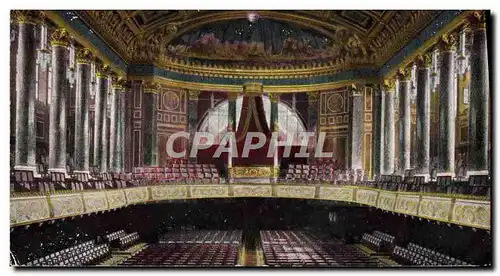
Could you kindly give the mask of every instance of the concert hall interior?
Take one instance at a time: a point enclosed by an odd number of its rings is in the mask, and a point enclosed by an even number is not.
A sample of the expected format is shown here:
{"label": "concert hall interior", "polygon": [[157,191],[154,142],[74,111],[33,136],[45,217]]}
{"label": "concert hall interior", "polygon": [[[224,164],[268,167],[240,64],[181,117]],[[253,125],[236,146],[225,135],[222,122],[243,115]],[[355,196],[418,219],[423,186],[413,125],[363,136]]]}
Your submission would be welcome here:
{"label": "concert hall interior", "polygon": [[11,10],[10,23],[10,264],[17,267],[228,267],[292,268],[492,267],[491,173],[492,115],[488,51],[491,47],[490,11],[484,10],[109,10]]}

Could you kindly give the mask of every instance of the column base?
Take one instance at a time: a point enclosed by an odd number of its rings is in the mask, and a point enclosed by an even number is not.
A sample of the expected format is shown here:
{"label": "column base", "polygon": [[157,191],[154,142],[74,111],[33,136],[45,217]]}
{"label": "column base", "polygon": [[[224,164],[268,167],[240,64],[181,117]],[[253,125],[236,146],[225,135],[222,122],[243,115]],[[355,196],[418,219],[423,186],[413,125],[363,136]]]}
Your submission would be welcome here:
{"label": "column base", "polygon": [[69,178],[69,177],[68,173],[67,173],[65,168],[49,168],[48,171],[49,174],[53,172],[56,173],[63,173],[65,174],[65,178]]}
{"label": "column base", "polygon": [[36,168],[36,166],[26,165],[15,165],[14,168],[14,170],[27,171],[32,171],[33,173],[33,177],[36,178],[41,178],[41,176],[38,172]]}
{"label": "column base", "polygon": [[85,174],[90,175],[90,171],[84,171],[74,170],[73,173],[78,174],[76,173],[81,174]]}
{"label": "column base", "polygon": [[14,168],[14,170],[31,171],[37,172],[36,171],[36,166],[26,165],[15,165]]}
{"label": "column base", "polygon": [[487,170],[481,170],[479,171],[468,171],[467,173],[467,177],[472,176],[480,176],[489,175],[489,171]]}
{"label": "column base", "polygon": [[455,173],[453,172],[438,172],[437,175],[437,177],[444,176],[451,176],[452,178],[455,177]]}
{"label": "column base", "polygon": [[430,174],[428,173],[419,173],[421,174],[416,174],[413,176],[418,177],[416,176],[420,177],[422,176],[424,177],[424,181],[427,182],[428,182],[430,178]]}

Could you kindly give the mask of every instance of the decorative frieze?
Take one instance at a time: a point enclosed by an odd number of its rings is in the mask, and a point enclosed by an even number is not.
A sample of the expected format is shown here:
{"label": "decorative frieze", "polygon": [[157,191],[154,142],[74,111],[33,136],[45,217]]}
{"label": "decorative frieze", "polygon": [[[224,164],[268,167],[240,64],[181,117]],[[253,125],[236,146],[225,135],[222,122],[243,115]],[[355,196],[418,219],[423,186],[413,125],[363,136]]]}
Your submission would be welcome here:
{"label": "decorative frieze", "polygon": [[272,195],[272,186],[270,185],[233,185],[235,186],[231,186],[234,198],[235,197],[271,197]]}
{"label": "decorative frieze", "polygon": [[50,201],[52,209],[52,216],[56,218],[82,214],[85,212],[83,200],[81,194],[64,194],[60,195],[50,195]]}
{"label": "decorative frieze", "polygon": [[291,186],[277,185],[276,188],[277,195],[278,197],[289,198],[302,198],[307,199],[316,197],[315,196],[315,187],[313,186]]}

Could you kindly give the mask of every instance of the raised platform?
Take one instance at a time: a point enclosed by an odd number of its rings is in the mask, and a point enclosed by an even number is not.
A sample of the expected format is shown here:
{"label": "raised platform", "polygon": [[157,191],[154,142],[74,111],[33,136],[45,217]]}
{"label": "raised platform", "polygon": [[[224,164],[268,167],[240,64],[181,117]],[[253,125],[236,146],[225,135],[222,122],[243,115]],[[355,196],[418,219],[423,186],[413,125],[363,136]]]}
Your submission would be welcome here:
{"label": "raised platform", "polygon": [[277,184],[218,184],[196,185],[175,184],[147,186],[122,189],[98,190],[91,190],[80,192],[65,191],[61,193],[45,195],[19,194],[10,198],[10,225],[15,226],[111,210],[135,204],[154,203],[168,200],[185,199],[219,198],[270,197],[327,200],[355,203],[388,211],[446,223],[450,223],[489,230],[491,226],[491,203],[486,197],[450,194],[436,194],[409,192],[398,192],[355,186],[296,184],[289,185]]}

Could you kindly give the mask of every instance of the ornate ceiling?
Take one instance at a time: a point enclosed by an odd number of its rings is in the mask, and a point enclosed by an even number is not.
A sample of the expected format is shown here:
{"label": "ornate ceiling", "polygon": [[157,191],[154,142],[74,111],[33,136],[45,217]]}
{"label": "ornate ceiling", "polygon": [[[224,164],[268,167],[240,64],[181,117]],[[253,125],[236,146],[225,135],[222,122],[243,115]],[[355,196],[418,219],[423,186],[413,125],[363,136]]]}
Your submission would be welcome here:
{"label": "ornate ceiling", "polygon": [[[153,64],[165,68],[184,66],[234,69],[267,69],[328,68],[328,71],[358,68],[379,68],[393,55],[420,32],[438,15],[439,11],[428,10],[374,11],[349,10],[321,11],[256,11],[260,19],[253,22],[262,30],[267,26],[281,26],[281,31],[291,31],[307,33],[309,38],[315,37],[327,40],[326,44],[311,43],[311,39],[301,41],[296,35],[291,37],[279,37],[279,47],[270,50],[263,31],[262,37],[234,37],[235,27],[229,36],[224,35],[233,23],[237,23],[245,28],[244,19],[248,17],[249,11],[166,11],[88,10],[75,13],[128,63]],[[308,60],[297,66],[297,60]],[[274,23],[266,25],[258,21]],[[283,62],[285,59],[296,63]],[[275,41],[277,30],[273,35]],[[250,62],[242,64],[242,60]]]}

